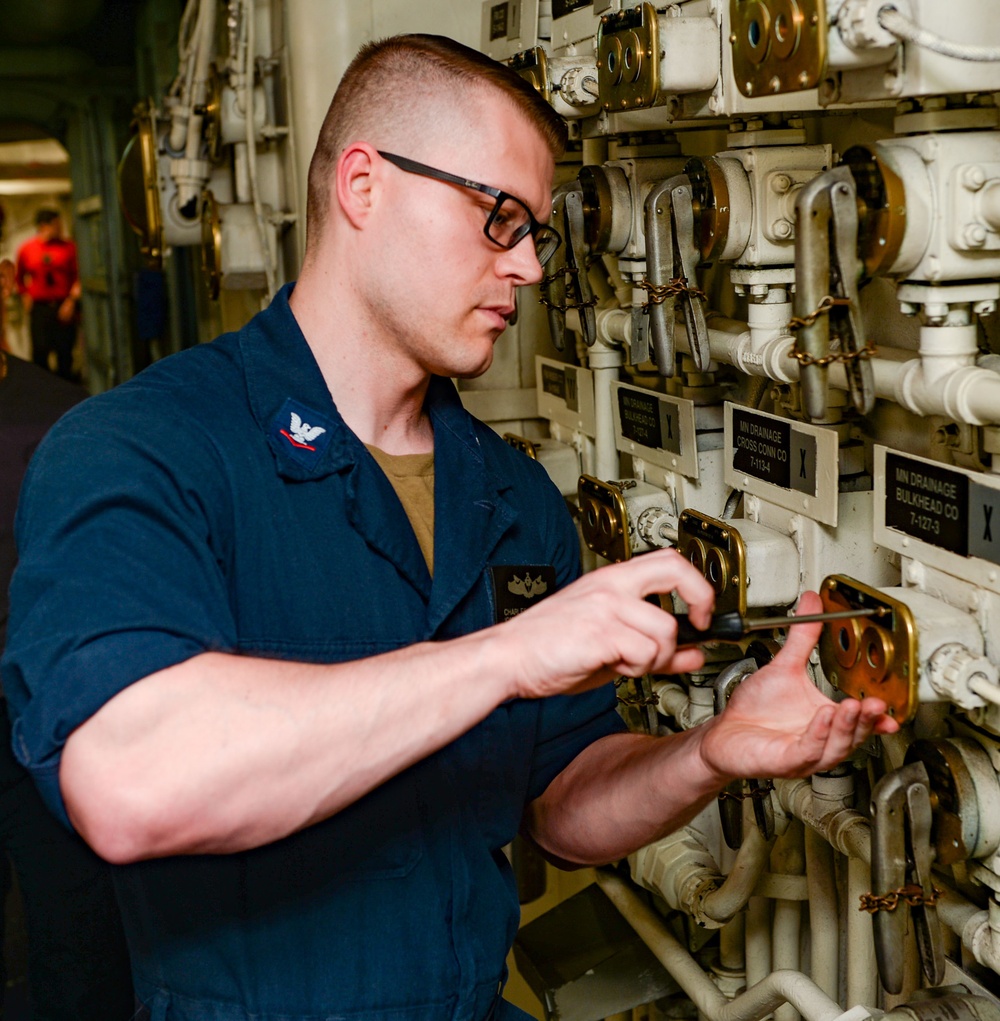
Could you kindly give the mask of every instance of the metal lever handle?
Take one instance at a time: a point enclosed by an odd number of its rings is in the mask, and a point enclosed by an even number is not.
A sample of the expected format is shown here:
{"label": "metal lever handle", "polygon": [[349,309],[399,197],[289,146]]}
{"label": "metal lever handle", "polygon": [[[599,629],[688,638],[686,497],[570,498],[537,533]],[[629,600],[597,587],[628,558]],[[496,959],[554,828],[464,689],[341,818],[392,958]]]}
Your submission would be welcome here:
{"label": "metal lever handle", "polygon": [[[561,256],[562,261],[553,264],[539,285],[540,296],[546,307],[550,334],[554,347],[561,352],[565,350],[566,317],[563,308],[566,302],[565,273],[567,250],[565,244],[558,249],[557,256]],[[574,185],[562,185],[553,192],[552,216],[553,220],[562,221],[564,228],[564,237],[569,237],[565,219],[565,197]]]}
{"label": "metal lever handle", "polygon": [[577,270],[572,278],[577,300],[581,330],[585,344],[589,347],[593,346],[597,339],[596,318],[585,258],[587,248],[584,235],[584,225],[582,195],[581,190],[573,190],[566,194],[564,211],[567,233],[567,266]]}
{"label": "metal lever handle", "polygon": [[[860,299],[858,284],[862,271],[862,264],[858,252],[859,227],[856,183],[848,168],[841,167],[829,173],[833,181],[830,200],[834,235],[833,253],[836,259],[837,291],[848,300],[846,311],[848,334],[843,341],[851,352],[861,351],[866,342],[860,310]],[[868,358],[854,358],[844,363],[853,404],[859,413],[868,414],[875,406],[874,372]]]}
{"label": "metal lever handle", "polygon": [[692,359],[699,371],[707,371],[710,359],[709,338],[703,299],[695,287],[697,265],[700,252],[695,240],[693,197],[693,189],[689,178],[684,174],[671,179],[670,202],[674,243],[679,260],[681,275],[688,287],[681,294]]}
{"label": "metal lever handle", "polygon": [[[805,411],[812,420],[825,419],[827,408],[827,359],[830,353],[830,321],[828,315],[816,313],[830,297],[842,298],[848,309],[844,342],[847,352],[859,352],[865,344],[859,305],[858,282],[861,272],[861,262],[857,252],[858,228],[856,184],[848,167],[844,166],[825,172],[803,186],[796,200],[796,231],[795,248],[796,282],[793,310],[800,322],[797,348],[807,359],[800,364],[800,380]],[[875,395],[872,369],[864,358],[846,359],[848,379],[854,405],[862,413],[868,413],[874,405]]]}
{"label": "metal lever handle", "polygon": [[[905,938],[911,913],[923,972],[931,984],[939,984],[943,979],[945,965],[940,926],[934,905],[935,895],[931,879],[932,847],[930,839],[932,817],[928,774],[923,762],[914,762],[884,776],[874,788],[872,796],[872,884],[874,898],[879,902],[873,916],[876,957],[881,983],[889,993],[900,993],[904,980]],[[900,890],[913,889],[912,904],[898,897]],[[892,907],[888,906],[894,893],[897,897]]]}
{"label": "metal lever handle", "polygon": [[[646,274],[649,284],[657,288],[667,286],[674,277],[674,249],[670,202],[670,195],[673,179],[667,179],[652,189],[647,196],[644,208],[644,221],[646,245]],[[660,376],[673,376],[675,351],[674,340],[675,309],[672,297],[658,303],[649,298],[648,309],[651,340]]]}

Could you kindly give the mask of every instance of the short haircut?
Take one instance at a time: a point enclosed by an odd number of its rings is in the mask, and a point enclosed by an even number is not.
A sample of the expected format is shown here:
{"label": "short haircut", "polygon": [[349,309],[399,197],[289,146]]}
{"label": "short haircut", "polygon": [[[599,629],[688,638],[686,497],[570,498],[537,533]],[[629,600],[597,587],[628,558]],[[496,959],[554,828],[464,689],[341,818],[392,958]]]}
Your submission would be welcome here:
{"label": "short haircut", "polygon": [[42,208],[37,211],[35,217],[35,224],[39,227],[49,224],[60,218],[61,214],[58,210],[51,208]]}
{"label": "short haircut", "polygon": [[372,135],[384,134],[386,120],[405,123],[414,107],[436,85],[444,96],[449,88],[459,95],[474,87],[483,87],[505,96],[539,133],[556,159],[564,152],[568,138],[565,123],[526,80],[504,65],[471,48],[443,36],[423,34],[400,35],[365,44],[344,73],[322,125],[308,174],[307,232],[318,234],[327,218],[331,178],[340,155],[349,144],[358,140],[377,141]]}

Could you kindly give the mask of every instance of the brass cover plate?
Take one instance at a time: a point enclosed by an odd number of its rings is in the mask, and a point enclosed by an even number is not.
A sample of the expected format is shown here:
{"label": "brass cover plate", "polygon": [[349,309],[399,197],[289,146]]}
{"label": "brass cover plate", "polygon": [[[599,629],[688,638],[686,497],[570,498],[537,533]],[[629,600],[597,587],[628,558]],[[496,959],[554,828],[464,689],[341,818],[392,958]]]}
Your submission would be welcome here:
{"label": "brass cover plate", "polygon": [[912,612],[906,604],[858,581],[837,574],[824,578],[820,591],[824,612],[852,609],[885,608],[887,612],[881,617],[862,617],[832,622],[823,631],[819,645],[820,658],[826,678],[843,693],[859,699],[874,695],[887,703],[887,712],[901,724],[911,720],[918,707],[919,662],[918,657],[918,634]]}
{"label": "brass cover plate", "polygon": [[535,47],[515,54],[505,62],[532,86],[544,99],[548,104],[551,100],[551,88],[548,75],[546,52],[540,47]]}
{"label": "brass cover plate", "polygon": [[858,145],[848,148],[841,160],[847,165],[855,181],[859,216],[858,252],[863,261],[866,276],[871,277],[892,267],[901,248],[906,226],[906,195],[902,180],[879,156],[874,147]]}
{"label": "brass cover plate", "polygon": [[158,269],[162,264],[164,245],[161,213],[156,112],[151,103],[145,100],[135,108],[132,126],[134,134],[127,145],[117,169],[117,183],[119,203],[125,218],[131,228],[140,237],[140,249],[147,265]]}
{"label": "brass cover plate", "polygon": [[724,247],[729,231],[731,206],[728,184],[718,159],[714,157],[692,157],[685,166],[684,172],[691,181],[695,221],[695,232],[701,259],[708,262],[714,259]]}
{"label": "brass cover plate", "polygon": [[202,237],[202,266],[210,297],[214,302],[219,299],[222,278],[221,223],[218,204],[211,190],[205,190],[202,194],[202,213],[201,217]]}
{"label": "brass cover plate", "polygon": [[537,460],[537,450],[535,444],[530,440],[510,432],[506,432],[502,435],[502,439],[509,445],[515,449],[520,451],[533,460]]}
{"label": "brass cover plate", "polygon": [[730,0],[730,14],[733,73],[740,92],[747,97],[757,97],[808,90],[816,87],[821,79],[827,59],[827,21],[825,0]]}
{"label": "brass cover plate", "polygon": [[584,541],[589,549],[615,564],[631,558],[631,546],[629,538],[628,515],[621,489],[612,482],[604,482],[588,475],[582,475],[579,480],[578,488],[581,528]]}
{"label": "brass cover plate", "polygon": [[659,89],[659,23],[655,8],[649,3],[643,3],[638,7],[603,16],[599,24],[597,62],[600,100],[603,110],[613,112],[654,106]]}
{"label": "brass cover plate", "polygon": [[745,615],[747,607],[747,589],[746,550],[740,533],[730,522],[712,518],[694,509],[686,509],[679,515],[677,548],[711,583],[716,593],[715,614],[735,612]]}

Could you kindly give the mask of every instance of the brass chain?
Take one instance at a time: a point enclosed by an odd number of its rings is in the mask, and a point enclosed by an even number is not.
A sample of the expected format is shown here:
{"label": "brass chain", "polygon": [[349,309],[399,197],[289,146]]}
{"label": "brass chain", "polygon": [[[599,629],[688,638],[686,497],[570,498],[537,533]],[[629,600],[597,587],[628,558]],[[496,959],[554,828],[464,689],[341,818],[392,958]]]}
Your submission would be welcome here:
{"label": "brass chain", "polygon": [[934,886],[930,895],[925,895],[922,888],[915,884],[909,884],[882,895],[871,893],[861,894],[859,910],[868,912],[872,914],[882,911],[894,911],[901,901],[912,907],[936,905],[942,892]]}
{"label": "brass chain", "polygon": [[618,695],[617,702],[626,706],[639,707],[659,706],[659,698],[656,696],[637,697],[623,696]]}
{"label": "brass chain", "polygon": [[[803,366],[814,366],[825,367],[838,362],[848,363],[860,359],[868,359],[878,352],[873,344],[868,344],[857,351],[843,351],[833,352],[821,357],[815,357],[803,351],[798,350],[794,344],[787,355],[795,359]],[[806,327],[811,326],[822,316],[829,314],[834,307],[845,307],[850,305],[850,299],[827,295],[822,298],[815,311],[804,317],[791,317],[788,328],[793,334]]]}
{"label": "brass chain", "polygon": [[763,800],[770,792],[774,790],[774,784],[772,780],[767,780],[764,785],[751,790],[740,793],[736,793],[727,791],[721,791],[718,796],[718,800],[728,800],[743,801],[749,799]]}
{"label": "brass chain", "polygon": [[822,298],[815,311],[803,317],[791,317],[788,329],[793,333],[806,327],[814,325],[821,316],[829,314],[834,307],[845,307],[850,305],[850,299],[827,295]]}
{"label": "brass chain", "polygon": [[650,306],[661,304],[671,297],[675,297],[681,294],[686,293],[707,301],[707,296],[704,291],[696,287],[689,286],[685,277],[676,277],[663,286],[652,285],[645,277],[636,285],[647,292],[649,299],[640,307],[647,312]]}
{"label": "brass chain", "polygon": [[[543,292],[538,299],[540,304],[547,308],[563,312],[573,309],[586,308],[597,306],[598,298],[592,298],[585,301],[561,303],[550,301]],[[567,277],[575,277],[579,275],[578,267],[567,265],[552,273],[545,275],[540,282],[540,286],[543,290],[558,279]]]}
{"label": "brass chain", "polygon": [[[640,707],[659,706],[659,697],[656,695],[644,696],[616,695],[618,703],[629,706]],[[625,677],[616,677],[613,682],[615,689],[619,688],[636,679]]]}
{"label": "brass chain", "polygon": [[836,352],[817,358],[812,356],[805,352],[798,351],[794,346],[788,351],[788,356],[794,358],[804,366],[816,365],[824,367],[837,362],[847,363],[859,359],[868,359],[878,352],[874,345],[869,344],[857,351],[844,351]]}

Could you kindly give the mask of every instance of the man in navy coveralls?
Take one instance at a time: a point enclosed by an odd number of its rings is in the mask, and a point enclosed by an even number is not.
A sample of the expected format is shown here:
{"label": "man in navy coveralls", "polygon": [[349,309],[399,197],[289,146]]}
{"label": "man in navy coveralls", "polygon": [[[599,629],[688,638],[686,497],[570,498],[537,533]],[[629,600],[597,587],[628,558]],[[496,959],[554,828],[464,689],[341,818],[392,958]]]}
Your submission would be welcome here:
{"label": "man in navy coveralls", "polygon": [[712,588],[673,550],[578,576],[578,542],[559,495],[542,471],[465,412],[449,379],[481,375],[514,308],[515,288],[537,282],[555,239],[547,226],[554,161],[565,143],[564,125],[519,77],[475,52],[439,37],[407,36],[366,47],[348,70],[327,115],[310,172],[307,251],[300,278],[240,332],[165,360],[63,418],[32,464],[18,521],[21,548],[3,683],[17,712],[13,746],[53,808],[116,868],[137,991],[154,1021],[478,1020],[522,1016],[501,998],[505,956],[517,928],[517,898],[503,848],[520,829],[552,859],[580,865],[613,861],[684,823],[736,776],[804,775],[832,766],[873,733],[895,729],[878,700],[830,702],[809,682],[803,667],[819,628],[798,627],[777,659],[740,687],[723,716],[678,736],[656,738],[622,732],[609,681],[617,675],[684,672],[703,662],[700,650],[675,651],[676,621],[644,597],[677,590],[699,627],[709,623]]}

